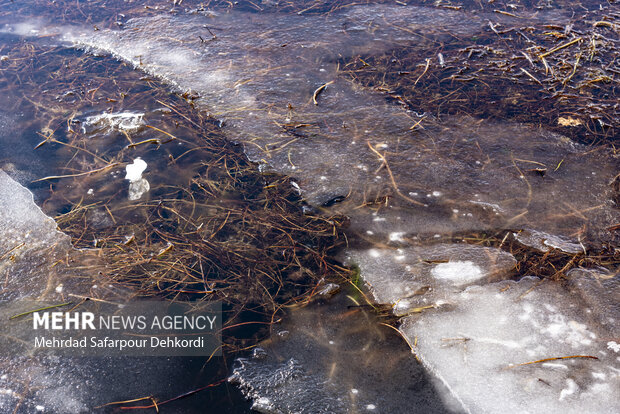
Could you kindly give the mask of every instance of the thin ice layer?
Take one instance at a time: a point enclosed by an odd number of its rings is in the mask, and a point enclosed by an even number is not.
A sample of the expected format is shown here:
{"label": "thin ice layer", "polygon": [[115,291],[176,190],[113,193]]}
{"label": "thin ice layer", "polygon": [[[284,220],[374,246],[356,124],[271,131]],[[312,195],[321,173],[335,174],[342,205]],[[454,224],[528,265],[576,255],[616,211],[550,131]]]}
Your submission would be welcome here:
{"label": "thin ice layer", "polygon": [[121,113],[105,113],[87,117],[82,126],[83,132],[91,134],[100,131],[110,131],[114,130],[130,132],[134,132],[144,125],[144,113],[123,112]]}
{"label": "thin ice layer", "polygon": [[[57,29],[67,41],[121,58],[185,91],[196,91],[198,105],[222,121],[231,137],[244,142],[249,156],[297,179],[304,195],[313,205],[329,204],[349,196],[339,210],[356,218],[352,228],[382,232],[403,230],[433,234],[504,227],[515,228],[526,227],[581,240],[611,237],[606,228],[615,223],[609,183],[617,170],[617,161],[608,153],[579,146],[560,136],[531,127],[457,118],[438,126],[426,117],[421,128],[410,128],[421,120],[417,115],[385,102],[383,97],[339,77],[339,61],[361,53],[382,53],[404,45],[421,50],[436,50],[439,43],[451,41],[447,33],[465,36],[488,29],[488,21],[499,22],[506,16],[477,14],[429,8],[374,5],[352,7],[323,16],[305,16],[277,14],[195,12],[129,19],[121,30],[93,30],[59,25]],[[358,206],[388,195],[392,209],[382,209],[377,216]],[[538,12],[529,18],[524,14],[523,24],[561,20],[561,12]]]}
{"label": "thin ice layer", "polygon": [[379,325],[376,316],[356,306],[356,302],[343,294],[339,294],[326,303],[292,310],[283,325],[274,325],[272,338],[256,347],[251,358],[238,359],[230,381],[238,384],[244,394],[253,401],[253,409],[265,414],[376,413],[409,414],[431,414],[448,412],[423,369],[411,356],[409,350],[394,331]]}
{"label": "thin ice layer", "polygon": [[56,286],[50,286],[50,282],[54,280],[60,266],[54,266],[55,262],[65,257],[71,249],[70,238],[66,235],[58,231],[55,221],[44,214],[38,206],[34,204],[32,193],[8,176],[4,171],[0,170],[0,277],[3,281],[0,290],[0,299],[8,300],[26,296],[37,296]]}
{"label": "thin ice layer", "polygon": [[[432,255],[424,252],[424,247],[415,255],[411,249],[379,249],[349,252],[349,260],[358,263],[378,302],[393,304],[395,314],[403,315],[401,330],[414,347],[414,352],[435,375],[441,379],[467,412],[476,413],[516,412],[525,413],[551,412],[555,413],[614,412],[620,410],[620,356],[613,341],[617,334],[614,322],[618,314],[608,302],[592,300],[597,291],[604,297],[617,297],[620,293],[617,283],[607,282],[611,290],[604,293],[597,289],[598,280],[573,274],[571,291],[557,283],[530,278],[518,281],[487,282],[494,271],[497,278],[505,277],[514,260],[494,260],[495,266],[489,265],[489,253],[482,248],[453,245],[436,245]],[[484,275],[467,288],[459,278],[459,265],[463,274],[474,267]],[[440,257],[440,250],[445,250],[443,263],[432,263]],[[438,269],[443,272],[454,277],[436,278]],[[495,251],[496,258],[508,253]]]}
{"label": "thin ice layer", "polygon": [[394,311],[397,315],[405,315],[421,307],[446,305],[452,292],[472,283],[484,283],[500,278],[513,268],[516,262],[512,255],[498,249],[459,244],[442,244],[427,246],[419,246],[395,248],[349,249],[345,254],[345,262],[360,266],[365,282],[370,286],[378,302],[393,305]]}

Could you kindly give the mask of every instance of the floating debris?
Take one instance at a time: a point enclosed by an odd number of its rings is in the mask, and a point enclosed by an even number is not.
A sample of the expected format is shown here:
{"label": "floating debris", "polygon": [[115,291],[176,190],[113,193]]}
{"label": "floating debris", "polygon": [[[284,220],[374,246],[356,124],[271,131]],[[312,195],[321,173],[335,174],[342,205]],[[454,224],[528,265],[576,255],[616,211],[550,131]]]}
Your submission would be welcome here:
{"label": "floating debris", "polygon": [[150,190],[150,184],[146,179],[142,178],[142,173],[147,169],[147,163],[140,158],[136,158],[133,163],[126,166],[126,174],[125,179],[130,180],[129,189],[129,200],[135,201],[141,198],[144,194]]}

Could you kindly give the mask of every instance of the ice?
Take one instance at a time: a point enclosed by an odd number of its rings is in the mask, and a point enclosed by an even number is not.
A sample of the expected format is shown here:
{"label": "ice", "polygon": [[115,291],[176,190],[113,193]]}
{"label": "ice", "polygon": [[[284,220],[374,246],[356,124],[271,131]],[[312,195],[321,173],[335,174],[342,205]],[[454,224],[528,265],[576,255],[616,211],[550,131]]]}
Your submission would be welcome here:
{"label": "ice", "polygon": [[[239,359],[236,363],[230,381],[239,385],[245,396],[253,401],[253,409],[261,413],[276,414],[292,414],[349,413],[373,411],[384,413],[403,413],[416,412],[428,414],[451,412],[443,404],[420,365],[411,357],[408,348],[399,342],[399,338],[392,330],[382,329],[370,323],[377,320],[372,314],[354,310],[355,303],[343,295],[337,295],[321,306],[313,305],[292,311],[283,325],[273,325],[274,335],[248,358]],[[276,333],[284,331],[289,332],[283,336]],[[349,291],[346,295],[356,295]]]}
{"label": "ice", "polygon": [[[495,249],[455,244],[438,244],[431,246],[413,246],[396,249],[374,247],[369,250],[351,248],[345,253],[348,263],[356,264],[378,302],[392,304],[394,313],[402,316],[400,329],[414,347],[415,354],[446,386],[468,413],[521,412],[526,413],[547,412],[615,412],[620,410],[620,362],[613,351],[618,346],[607,339],[618,337],[618,302],[620,287],[617,277],[604,271],[576,269],[568,273],[567,285],[527,277],[518,282],[509,280],[515,261],[508,253]],[[397,255],[404,255],[406,260],[396,260]]]}
{"label": "ice", "polygon": [[59,276],[61,266],[53,266],[56,261],[66,256],[72,249],[69,237],[58,231],[54,220],[46,216],[34,202],[32,193],[8,176],[4,171],[0,170],[0,277],[3,281],[0,291],[0,299],[13,299],[25,296],[36,296],[42,294],[48,285],[47,280],[53,280]]}
{"label": "ice", "polygon": [[[397,303],[394,312],[403,315],[401,330],[414,346],[414,351],[432,373],[441,379],[467,412],[476,413],[521,412],[525,413],[548,412],[580,413],[585,412],[617,412],[620,408],[620,363],[608,350],[607,338],[613,337],[613,330],[586,315],[587,304],[558,284],[533,278],[525,278],[518,282],[510,280],[479,284],[480,276],[488,278],[490,251],[471,251],[462,258],[456,246],[440,245],[434,247],[433,255],[424,252],[425,248],[418,248],[415,254],[409,252],[409,272],[403,269],[404,263],[390,262],[388,250],[375,258],[362,252],[349,252],[349,260],[356,262],[379,303]],[[437,258],[441,249],[455,249],[442,255],[452,261],[436,264],[419,263],[422,258]],[[504,260],[504,266],[495,266],[496,278],[507,277],[510,260]],[[445,277],[433,282],[428,274],[435,276],[442,267]],[[478,284],[461,287],[464,281]],[[497,251],[497,258],[507,253]],[[573,275],[584,283],[583,276]]]}
{"label": "ice", "polygon": [[564,237],[554,235],[534,230],[525,229],[521,231],[513,234],[516,240],[523,244],[545,252],[553,249],[557,249],[569,253],[580,253],[584,252],[585,248],[582,244],[572,241]]}
{"label": "ice", "polygon": [[125,179],[126,179],[132,182],[140,180],[142,177],[142,173],[146,170],[147,166],[146,162],[140,158],[135,158],[133,163],[126,166],[126,174]]}
{"label": "ice", "polygon": [[438,301],[446,302],[451,292],[467,284],[493,281],[498,277],[502,277],[512,269],[517,261],[511,255],[498,249],[466,245],[440,243],[429,246],[417,246],[403,247],[399,249],[375,248],[367,250],[349,249],[344,258],[346,263],[360,266],[364,280],[368,283],[379,302],[394,305],[396,314],[403,315],[420,306],[432,305]]}
{"label": "ice", "polygon": [[150,190],[150,184],[146,179],[142,178],[142,173],[147,169],[147,163],[140,158],[135,158],[133,163],[126,166],[126,174],[125,179],[130,180],[129,189],[129,200],[139,200],[144,194]]}
{"label": "ice", "polygon": [[121,113],[105,113],[98,115],[86,117],[82,127],[84,133],[93,133],[100,130],[108,131],[115,130],[130,132],[136,132],[144,123],[144,113],[123,112]]}
{"label": "ice", "polygon": [[[500,23],[509,18],[501,15],[382,4],[352,6],[323,16],[247,13],[235,10],[222,13],[183,11],[129,19],[117,30],[37,23],[51,33],[54,26],[59,38],[96,53],[108,53],[168,82],[174,88],[196,94],[195,104],[220,119],[229,137],[245,143],[246,152],[253,161],[269,164],[271,169],[295,177],[304,197],[313,205],[321,205],[341,195],[347,201],[333,204],[332,209],[352,216],[352,230],[371,230],[383,238],[406,227],[410,233],[438,234],[498,228],[527,229],[572,239],[587,245],[590,240],[607,241],[612,237],[607,229],[617,222],[610,183],[617,173],[617,160],[604,148],[589,148],[537,127],[459,117],[444,117],[441,123],[425,120],[422,129],[410,130],[420,118],[385,101],[384,96],[350,82],[340,75],[339,62],[361,54],[382,54],[396,46],[417,48],[423,56],[434,43],[450,40],[446,33],[468,37],[487,29],[489,21]],[[524,25],[562,21],[562,12],[520,13]],[[369,209],[357,207],[380,196],[389,196],[389,206],[376,218]],[[200,42],[205,27],[217,27],[216,41]],[[548,166],[544,177],[527,172],[531,164]],[[312,102],[313,91],[329,82],[329,86],[318,98],[318,106]],[[558,245],[548,237],[549,247],[574,249],[573,242]],[[385,152],[391,170],[389,175],[380,156]]]}
{"label": "ice", "polygon": [[451,262],[437,264],[432,270],[431,272],[433,276],[439,279],[449,280],[456,284],[465,284],[479,279],[485,276],[484,275],[483,270],[471,261],[449,261]]}

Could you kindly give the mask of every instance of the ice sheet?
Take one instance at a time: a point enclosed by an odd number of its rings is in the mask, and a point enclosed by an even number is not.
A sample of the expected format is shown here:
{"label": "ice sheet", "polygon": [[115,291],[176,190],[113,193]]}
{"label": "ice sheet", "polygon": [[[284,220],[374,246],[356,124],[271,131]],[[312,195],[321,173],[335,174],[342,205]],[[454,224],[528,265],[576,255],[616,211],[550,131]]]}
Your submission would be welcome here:
{"label": "ice sheet", "polygon": [[[355,6],[324,16],[193,11],[129,19],[120,30],[96,30],[65,25],[55,27],[61,38],[97,53],[109,53],[163,79],[182,91],[190,91],[197,105],[221,120],[232,139],[244,142],[249,157],[297,179],[304,196],[315,205],[332,204],[330,200],[348,198],[334,208],[357,218],[353,225],[375,231],[437,233],[505,227],[528,228],[575,239],[608,239],[615,215],[609,182],[616,174],[618,163],[609,153],[580,146],[558,135],[529,126],[482,122],[468,118],[444,119],[440,125],[427,116],[422,129],[410,129],[421,117],[386,102],[380,94],[361,88],[339,76],[339,61],[360,53],[382,53],[404,45],[424,51],[450,39],[446,34],[471,35],[488,28],[488,21],[501,22],[506,16],[477,14],[428,8],[387,5]],[[539,12],[523,20],[532,24],[562,20],[562,11]],[[380,210],[380,217],[373,217],[370,210],[355,208],[387,196],[392,208]],[[533,166],[547,168],[544,177],[532,171]],[[313,95],[323,84],[327,86],[314,99]],[[51,26],[35,21],[31,25]]]}
{"label": "ice sheet", "polygon": [[72,248],[68,236],[58,231],[54,220],[46,216],[34,202],[32,193],[8,176],[4,171],[0,170],[0,276],[3,282],[0,288],[0,299],[6,300],[29,296],[35,297],[56,286],[60,269],[64,266],[53,266],[57,261],[65,258]]}
{"label": "ice sheet", "polygon": [[[488,257],[493,257],[492,250],[469,246],[465,249],[456,245],[437,245],[432,247],[420,247],[414,255],[410,249],[401,249],[402,257],[396,256],[393,249],[374,249],[374,254],[363,251],[350,251],[348,259],[360,266],[362,274],[379,302],[393,304],[394,312],[403,316],[401,330],[414,347],[414,352],[435,375],[443,381],[467,412],[476,413],[516,412],[525,413],[547,412],[552,413],[615,412],[620,410],[620,356],[613,341],[617,336],[617,301],[620,289],[613,275],[598,274],[583,270],[570,272],[570,289],[558,283],[527,277],[518,282],[507,280],[488,283],[490,279],[500,280],[509,277],[513,262],[507,253],[497,250],[490,266]],[[485,276],[470,280],[470,286],[463,285],[463,279],[473,270]],[[442,266],[449,277],[433,278]],[[431,262],[438,257],[449,261],[437,264]],[[460,278],[456,270],[461,267]]]}

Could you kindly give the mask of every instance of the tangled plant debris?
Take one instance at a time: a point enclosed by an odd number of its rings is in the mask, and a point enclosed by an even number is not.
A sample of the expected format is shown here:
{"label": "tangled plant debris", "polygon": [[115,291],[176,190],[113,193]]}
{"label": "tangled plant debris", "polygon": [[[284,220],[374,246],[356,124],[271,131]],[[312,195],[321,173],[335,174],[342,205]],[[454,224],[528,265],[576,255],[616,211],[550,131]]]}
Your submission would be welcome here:
{"label": "tangled plant debris", "polygon": [[[345,217],[316,215],[306,209],[291,179],[276,174],[260,172],[258,165],[248,162],[240,147],[224,139],[217,122],[194,109],[190,99],[170,94],[164,86],[111,59],[87,56],[60,47],[48,55],[35,46],[17,45],[9,54],[23,57],[2,68],[0,86],[17,95],[10,110],[34,112],[44,125],[33,122],[32,129],[37,128],[40,141],[30,157],[56,161],[45,172],[52,173],[30,185],[38,196],[44,199],[43,210],[54,217],[60,229],[71,236],[73,245],[78,248],[97,249],[104,265],[90,270],[108,282],[132,289],[137,296],[158,296],[170,299],[222,300],[230,314],[229,325],[239,322],[234,315],[250,311],[256,321],[275,321],[283,306],[306,301],[331,280],[338,280],[347,273],[331,256],[344,241],[341,230],[346,223]],[[117,119],[107,115],[126,112],[140,113],[141,128],[82,128],[91,119]],[[30,62],[29,72],[24,72],[19,64],[24,61]],[[52,71],[53,80],[43,74]],[[130,181],[129,196],[125,177]],[[27,162],[17,168],[26,168]]]}
{"label": "tangled plant debris", "polygon": [[404,47],[383,55],[362,55],[341,63],[351,78],[382,93],[411,110],[437,117],[449,114],[455,114],[539,124],[581,142],[590,143],[617,143],[620,114],[618,87],[618,54],[620,45],[618,12],[611,7],[575,7],[573,15],[523,22],[521,14],[531,9],[516,2],[503,10],[494,2],[479,9],[489,21],[485,31],[472,37],[465,36],[452,38],[449,42],[434,42],[421,54],[419,49]]}

